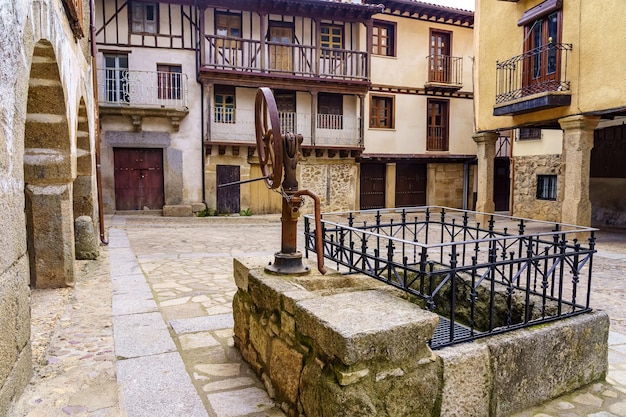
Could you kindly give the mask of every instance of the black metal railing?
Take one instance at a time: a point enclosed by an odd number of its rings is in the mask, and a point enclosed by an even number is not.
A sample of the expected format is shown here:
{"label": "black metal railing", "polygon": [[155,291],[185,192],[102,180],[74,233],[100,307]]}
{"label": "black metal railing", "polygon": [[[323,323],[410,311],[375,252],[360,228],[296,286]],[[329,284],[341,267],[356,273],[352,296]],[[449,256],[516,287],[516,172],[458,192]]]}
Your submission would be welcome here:
{"label": "black metal railing", "polygon": [[568,54],[572,49],[572,44],[556,43],[550,43],[531,50],[502,62],[497,62],[496,83],[496,104],[500,104],[538,93],[564,91],[570,91],[570,82],[567,78]]}
{"label": "black metal railing", "polygon": [[[440,316],[439,327],[430,343],[432,348],[438,348],[512,330],[552,321],[591,311],[590,303],[592,268],[596,229],[489,214],[489,224],[483,225],[475,222],[475,212],[439,207],[410,208],[324,214],[322,220],[323,248],[324,256],[336,264],[342,273],[363,273],[402,290],[416,303]],[[305,252],[315,251],[313,217],[305,215]]]}

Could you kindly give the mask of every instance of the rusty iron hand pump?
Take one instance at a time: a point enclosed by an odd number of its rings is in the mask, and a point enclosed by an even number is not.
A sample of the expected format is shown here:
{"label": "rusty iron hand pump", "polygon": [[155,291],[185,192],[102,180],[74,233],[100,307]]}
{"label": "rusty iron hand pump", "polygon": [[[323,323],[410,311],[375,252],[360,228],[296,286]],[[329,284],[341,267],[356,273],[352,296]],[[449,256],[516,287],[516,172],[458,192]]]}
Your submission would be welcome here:
{"label": "rusty iron hand pump", "polygon": [[327,272],[324,266],[321,227],[320,198],[309,190],[299,190],[296,175],[297,164],[301,154],[300,149],[303,138],[300,134],[296,135],[292,133],[281,134],[279,114],[273,94],[268,87],[260,87],[257,92],[255,102],[255,126],[257,150],[262,177],[254,179],[219,185],[218,187],[222,187],[254,181],[265,180],[266,186],[270,189],[280,191],[282,198],[282,217],[281,250],[275,254],[275,261],[266,267],[266,271],[281,274],[305,274],[310,272],[309,268],[303,265],[301,252],[297,251],[297,223],[303,201],[301,197],[305,195],[312,198],[314,202],[315,222],[315,241],[318,269],[323,275]]}

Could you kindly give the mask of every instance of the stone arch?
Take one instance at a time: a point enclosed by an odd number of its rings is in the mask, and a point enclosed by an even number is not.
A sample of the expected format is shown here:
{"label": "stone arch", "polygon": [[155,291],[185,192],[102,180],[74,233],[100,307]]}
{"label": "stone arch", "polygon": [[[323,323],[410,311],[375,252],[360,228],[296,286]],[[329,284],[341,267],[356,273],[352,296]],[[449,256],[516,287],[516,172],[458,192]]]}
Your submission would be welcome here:
{"label": "stone arch", "polygon": [[28,86],[27,106],[24,135],[24,175],[25,185],[27,240],[29,256],[31,287],[50,288],[72,285],[74,281],[74,241],[72,191],[73,174],[72,161],[72,144],[68,122],[65,96],[55,52],[51,43],[44,39],[36,43],[34,48]]}
{"label": "stone arch", "polygon": [[76,143],[76,178],[73,184],[73,209],[74,219],[80,216],[88,216],[95,220],[96,210],[95,208],[96,194],[95,176],[93,170],[93,151],[89,129],[89,119],[85,102],[81,96],[77,114]]}

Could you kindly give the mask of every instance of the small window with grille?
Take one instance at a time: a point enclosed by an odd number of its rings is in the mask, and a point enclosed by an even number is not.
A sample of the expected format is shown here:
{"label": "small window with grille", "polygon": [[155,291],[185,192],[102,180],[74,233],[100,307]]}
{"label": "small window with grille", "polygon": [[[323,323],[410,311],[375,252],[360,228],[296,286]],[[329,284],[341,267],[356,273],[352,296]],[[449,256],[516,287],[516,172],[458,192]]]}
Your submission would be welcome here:
{"label": "small window with grille", "polygon": [[557,175],[537,175],[537,199],[542,200],[556,200],[557,196]]}
{"label": "small window with grille", "polygon": [[542,136],[542,133],[540,128],[520,128],[518,134],[518,141],[533,140],[541,140]]}

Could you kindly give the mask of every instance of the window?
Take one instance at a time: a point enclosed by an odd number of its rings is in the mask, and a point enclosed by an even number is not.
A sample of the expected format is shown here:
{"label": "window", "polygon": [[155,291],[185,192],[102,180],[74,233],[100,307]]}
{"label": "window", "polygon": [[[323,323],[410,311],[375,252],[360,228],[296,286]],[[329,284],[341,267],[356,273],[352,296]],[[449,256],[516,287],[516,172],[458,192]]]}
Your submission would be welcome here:
{"label": "window", "polygon": [[387,56],[396,56],[395,45],[395,24],[388,22],[378,21],[374,21],[372,37],[373,35],[372,44],[372,54]]}
{"label": "window", "polygon": [[390,129],[394,127],[394,113],[393,104],[394,102],[393,97],[372,96],[370,103],[370,128],[386,128]]}
{"label": "window", "polygon": [[318,97],[318,120],[317,127],[325,129],[343,129],[343,96],[339,94],[320,93]]}
{"label": "window", "polygon": [[449,111],[448,113],[449,104],[449,100],[439,100],[429,99],[427,106],[427,151],[448,151],[448,141]]}
{"label": "window", "polygon": [[182,67],[179,65],[162,65],[157,65],[158,87],[158,99],[174,99],[178,100],[181,99],[181,87]]}
{"label": "window", "polygon": [[[215,34],[219,36],[234,38],[241,38],[242,34],[241,29],[241,14],[219,13],[215,13]],[[221,47],[237,49],[241,49],[241,42],[236,40],[229,40],[219,39],[216,46]]]}
{"label": "window", "polygon": [[105,78],[104,82],[105,88],[105,98],[108,103],[129,103],[129,95],[128,82],[129,78],[128,73],[128,54],[104,54],[105,66]]}
{"label": "window", "polygon": [[215,98],[214,121],[217,123],[235,123],[235,88],[232,86],[215,86]]}
{"label": "window", "polygon": [[520,128],[518,134],[518,139],[519,141],[530,140],[540,140],[542,137],[542,133],[540,128]]}
{"label": "window", "polygon": [[[343,45],[343,28],[339,26],[326,25],[322,25],[320,29],[321,31],[321,39],[320,45],[322,48],[337,49],[342,49]],[[323,51],[322,53],[327,56],[329,53],[329,51]],[[336,55],[340,53],[338,51],[333,54]]]}
{"label": "window", "polygon": [[152,3],[133,1],[132,6],[131,18],[132,22],[132,32],[139,33],[157,33],[157,16],[158,10],[157,3]]}
{"label": "window", "polygon": [[561,41],[561,0],[548,0],[525,12],[518,25],[524,25],[524,52],[525,56],[523,70],[523,94],[527,95],[545,91],[554,91],[560,86],[560,54],[559,45]]}
{"label": "window", "polygon": [[294,91],[289,91],[280,90],[274,91],[274,95],[279,116],[281,133],[284,134],[288,132],[297,133],[296,114],[296,95]]}
{"label": "window", "polygon": [[537,175],[537,199],[542,200],[556,200],[557,196],[557,175]]}

